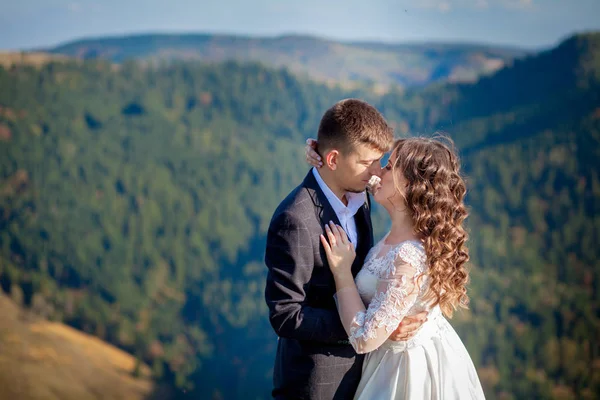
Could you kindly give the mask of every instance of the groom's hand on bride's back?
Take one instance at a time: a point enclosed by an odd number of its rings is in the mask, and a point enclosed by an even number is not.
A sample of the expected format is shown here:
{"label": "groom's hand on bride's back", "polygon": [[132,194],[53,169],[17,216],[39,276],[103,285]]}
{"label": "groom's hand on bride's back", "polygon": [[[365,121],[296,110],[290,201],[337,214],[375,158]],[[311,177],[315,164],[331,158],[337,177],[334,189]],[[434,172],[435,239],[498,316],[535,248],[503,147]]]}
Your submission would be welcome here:
{"label": "groom's hand on bride's back", "polygon": [[404,317],[397,329],[391,334],[390,339],[394,341],[405,341],[411,339],[418,331],[422,325],[427,319],[428,312],[426,311],[421,312],[421,313],[411,316]]}

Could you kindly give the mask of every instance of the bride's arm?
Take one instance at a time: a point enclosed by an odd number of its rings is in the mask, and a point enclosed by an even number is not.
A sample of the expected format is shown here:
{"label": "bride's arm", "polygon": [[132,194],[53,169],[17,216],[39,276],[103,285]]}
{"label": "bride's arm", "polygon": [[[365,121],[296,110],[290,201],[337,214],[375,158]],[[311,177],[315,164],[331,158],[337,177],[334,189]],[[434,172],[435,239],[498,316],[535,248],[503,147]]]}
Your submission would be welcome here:
{"label": "bride's arm", "polygon": [[410,308],[414,305],[418,292],[418,286],[415,282],[416,268],[398,256],[384,278],[379,280],[376,293],[366,310],[355,285],[346,285],[336,293],[338,309],[342,323],[349,336],[350,341],[357,353],[367,353],[376,349],[384,343],[396,329]]}
{"label": "bride's arm", "polygon": [[396,249],[398,255],[390,263],[386,271],[378,283],[376,293],[366,310],[363,304],[351,273],[351,266],[355,256],[354,248],[342,228],[331,223],[331,226],[326,226],[327,239],[322,235],[321,240],[336,283],[336,301],[341,322],[349,337],[351,343],[358,353],[366,353],[374,350],[387,340],[396,329],[408,311],[415,302],[418,294],[418,287],[416,283],[417,267],[420,263],[418,252],[408,241]]}
{"label": "bride's arm", "polygon": [[317,168],[323,167],[323,165],[321,157],[317,151],[318,147],[318,143],[317,143],[316,139],[310,138],[306,140],[305,153],[305,159],[307,163]]}

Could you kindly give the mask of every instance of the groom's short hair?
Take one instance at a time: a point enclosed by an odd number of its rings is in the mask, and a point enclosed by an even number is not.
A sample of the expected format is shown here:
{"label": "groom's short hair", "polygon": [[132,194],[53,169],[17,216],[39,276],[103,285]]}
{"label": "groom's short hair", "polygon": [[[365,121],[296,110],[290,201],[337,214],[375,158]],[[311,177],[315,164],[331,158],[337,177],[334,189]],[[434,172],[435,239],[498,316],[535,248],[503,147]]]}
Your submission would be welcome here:
{"label": "groom's short hair", "polygon": [[320,122],[317,139],[321,155],[334,148],[346,153],[350,153],[357,144],[366,144],[384,153],[391,149],[393,142],[393,131],[381,113],[373,106],[362,100],[350,98],[339,101],[325,112]]}

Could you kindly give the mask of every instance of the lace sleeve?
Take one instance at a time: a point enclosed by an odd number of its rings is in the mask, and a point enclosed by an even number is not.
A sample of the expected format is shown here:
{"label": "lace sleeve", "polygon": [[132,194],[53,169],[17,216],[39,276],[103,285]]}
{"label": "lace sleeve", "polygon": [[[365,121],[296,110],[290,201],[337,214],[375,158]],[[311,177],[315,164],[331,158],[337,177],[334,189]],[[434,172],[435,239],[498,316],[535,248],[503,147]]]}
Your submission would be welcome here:
{"label": "lace sleeve", "polygon": [[386,341],[399,324],[416,301],[419,290],[416,279],[422,270],[423,260],[423,254],[411,244],[402,244],[395,255],[390,261],[388,266],[381,274],[376,293],[366,310],[355,287],[337,292],[338,304],[338,309],[343,324],[349,336],[350,342],[358,353],[367,353],[373,351]]}

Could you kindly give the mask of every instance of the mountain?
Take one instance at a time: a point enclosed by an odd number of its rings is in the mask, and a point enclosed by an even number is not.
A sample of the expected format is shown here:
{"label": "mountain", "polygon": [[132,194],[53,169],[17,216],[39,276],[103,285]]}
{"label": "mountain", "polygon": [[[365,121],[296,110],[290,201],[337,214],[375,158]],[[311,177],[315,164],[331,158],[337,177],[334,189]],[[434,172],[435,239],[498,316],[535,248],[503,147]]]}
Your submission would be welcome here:
{"label": "mountain", "polygon": [[514,59],[528,54],[524,49],[470,44],[392,44],[365,42],[348,43],[307,36],[284,36],[269,38],[203,34],[171,35],[157,34],[76,40],[44,51],[87,59],[92,58],[102,58],[117,62],[129,59],[138,59],[159,64],[165,60],[197,60],[210,63],[230,60],[259,62],[272,67],[286,67],[295,73],[323,82],[354,84],[366,82],[380,86],[398,85],[403,86],[421,86],[433,82],[444,80],[456,81],[473,80],[479,75],[494,72]]}
{"label": "mountain", "polygon": [[69,57],[58,54],[53,54],[41,52],[0,52],[0,65],[7,69],[15,64],[44,65],[53,61],[62,61],[70,59]]}
{"label": "mountain", "polygon": [[[0,346],[2,353],[0,360],[0,399],[36,400],[59,399],[65,400],[98,399],[133,400],[167,400],[174,397],[166,387],[157,387],[151,379],[150,370],[146,365],[136,365],[135,358],[123,351],[115,348],[96,338],[59,323],[47,321],[40,318],[28,310],[23,310],[10,299],[0,292]],[[14,297],[18,297],[15,290]]]}
{"label": "mountain", "polygon": [[471,315],[462,327],[463,337],[488,383],[501,398],[595,398],[600,392],[599,380],[600,350],[595,338],[600,337],[600,250],[596,244],[600,235],[600,176],[598,167],[600,158],[600,33],[571,37],[556,48],[517,62],[490,77],[483,78],[476,84],[448,85],[413,94],[414,110],[397,107],[411,102],[407,98],[391,95],[381,99],[386,115],[406,118],[412,132],[446,131],[453,137],[460,151],[469,186],[467,199],[472,211],[469,219],[471,256],[474,266],[472,288],[473,307]]}
{"label": "mountain", "polygon": [[121,347],[151,365],[154,374],[185,390],[192,387],[188,377],[196,370],[202,375],[194,384],[203,397],[224,392],[225,398],[242,397],[246,393],[267,394],[275,336],[268,325],[262,291],[265,270],[261,260],[267,223],[277,203],[302,176],[306,167],[301,164],[302,138],[317,129],[322,110],[347,93],[295,79],[289,72],[268,70],[261,66],[230,63],[215,66],[179,65],[154,70],[126,62],[116,71],[109,62],[70,62],[35,67],[26,64],[0,70],[0,139],[1,202],[0,215],[0,284],[7,293],[22,289],[24,306],[43,303],[44,315],[66,323]]}
{"label": "mountain", "polygon": [[[309,170],[303,162],[303,138],[314,136],[322,112],[341,97],[363,97],[378,107],[402,135],[445,131],[457,144],[468,182],[470,248],[472,257],[471,310],[460,313],[451,321],[464,341],[478,370],[489,399],[593,399],[600,390],[600,318],[600,247],[600,179],[597,166],[600,148],[600,34],[574,35],[555,48],[520,60],[475,83],[443,84],[402,92],[393,90],[382,96],[327,87],[262,65],[231,62],[212,65],[182,62],[153,68],[127,61],[118,67],[101,60],[55,62],[36,67],[24,64],[0,69],[0,263],[0,287],[27,308],[113,343],[150,365],[154,377],[179,388],[182,398],[268,398],[276,339],[268,323],[263,297],[265,268],[262,261],[266,228],[275,206]],[[388,228],[380,207],[374,215],[377,238]]]}

